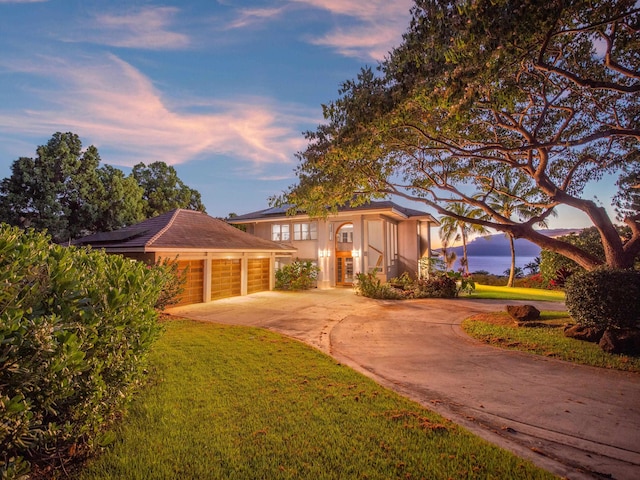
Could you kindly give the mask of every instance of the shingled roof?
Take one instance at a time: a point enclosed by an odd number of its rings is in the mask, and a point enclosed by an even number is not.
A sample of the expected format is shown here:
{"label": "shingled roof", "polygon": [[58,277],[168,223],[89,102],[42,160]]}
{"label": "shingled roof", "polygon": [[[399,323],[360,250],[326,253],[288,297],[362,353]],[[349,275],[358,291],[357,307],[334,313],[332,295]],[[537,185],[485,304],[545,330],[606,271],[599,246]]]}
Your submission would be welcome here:
{"label": "shingled roof", "polygon": [[244,232],[220,220],[198,211],[176,209],[166,213],[146,220],[140,223],[111,232],[96,233],[73,241],[73,245],[90,245],[95,248],[114,249],[121,251],[132,250],[141,251],[153,251],[157,249],[196,249],[211,250],[256,251],[296,251],[293,247],[262,239]]}
{"label": "shingled roof", "polygon": [[[338,212],[353,212],[357,211],[361,212],[374,211],[388,211],[390,215],[397,216],[403,218],[410,218],[424,220],[439,225],[439,222],[429,213],[401,206],[392,201],[386,200],[380,201],[372,201],[366,204],[355,207],[348,205],[338,208]],[[286,217],[291,205],[285,205],[280,207],[274,207],[233,217],[228,222],[238,224]],[[297,215],[305,215],[304,211],[298,211]]]}

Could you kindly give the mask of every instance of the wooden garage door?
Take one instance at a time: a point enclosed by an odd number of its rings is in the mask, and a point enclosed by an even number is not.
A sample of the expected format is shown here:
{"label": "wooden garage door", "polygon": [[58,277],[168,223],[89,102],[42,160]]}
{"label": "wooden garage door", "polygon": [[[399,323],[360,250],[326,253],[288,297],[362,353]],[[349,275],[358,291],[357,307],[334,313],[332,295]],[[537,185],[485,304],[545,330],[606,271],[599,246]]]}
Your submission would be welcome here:
{"label": "wooden garage door", "polygon": [[204,298],[203,294],[204,290],[204,260],[191,260],[189,261],[178,261],[178,266],[180,274],[186,275],[186,281],[184,287],[184,291],[180,298],[178,305],[184,305],[203,302]]}
{"label": "wooden garage door", "polygon": [[249,294],[269,290],[270,280],[270,274],[269,269],[270,263],[270,259],[266,258],[267,259],[248,259],[248,274],[247,293]]}
{"label": "wooden garage door", "polygon": [[241,295],[241,264],[239,259],[215,259],[211,261],[211,300],[213,300]]}

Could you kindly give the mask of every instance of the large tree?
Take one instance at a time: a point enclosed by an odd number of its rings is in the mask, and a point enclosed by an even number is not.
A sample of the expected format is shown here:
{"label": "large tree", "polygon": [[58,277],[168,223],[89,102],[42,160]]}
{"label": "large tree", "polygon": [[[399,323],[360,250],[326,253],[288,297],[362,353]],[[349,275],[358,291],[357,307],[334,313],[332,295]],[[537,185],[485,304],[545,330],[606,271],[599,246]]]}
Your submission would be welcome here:
{"label": "large tree", "polygon": [[183,208],[205,212],[205,208],[202,202],[200,193],[184,184],[177,174],[175,168],[163,162],[155,162],[148,165],[141,163],[135,165],[132,171],[133,176],[144,191],[143,196],[147,203],[146,213],[147,217],[153,217],[177,208]]}
{"label": "large tree", "polygon": [[[639,160],[640,72],[640,12],[635,0],[556,0],[540,1],[472,0],[417,0],[412,12],[412,21],[402,43],[379,67],[379,74],[365,67],[356,80],[344,82],[338,99],[323,107],[327,122],[308,134],[309,146],[299,154],[298,181],[278,201],[292,203],[312,214],[323,215],[345,203],[356,204],[391,195],[422,202],[444,215],[527,239],[548,250],[565,255],[588,270],[603,264],[628,268],[640,250],[640,214],[631,194],[633,181],[618,182],[624,222],[632,231],[630,238],[621,238],[606,210],[585,192],[586,185],[608,174],[636,172]],[[587,215],[600,234],[605,253],[605,261],[586,250],[557,238],[547,237],[534,228],[550,216],[558,205],[566,205]],[[510,172],[525,179],[531,194],[524,204],[537,213],[527,220],[509,217],[489,202],[497,187],[494,180]],[[455,213],[450,206],[460,202],[484,211],[485,218],[471,218]]]}
{"label": "large tree", "polygon": [[78,136],[72,133],[62,133],[58,132],[44,145],[37,147],[36,158],[21,157],[12,164],[10,177],[4,179],[0,185],[0,199],[2,220],[11,224],[48,231],[56,241],[62,241],[77,237],[91,229],[98,215],[93,198],[101,186],[97,173],[100,158],[97,150],[93,145],[83,151],[81,142]]}
{"label": "large tree", "polygon": [[[189,188],[178,177],[174,169],[161,162],[153,163],[147,169],[142,163],[135,167],[131,175],[127,176],[120,170],[108,165],[100,167],[99,151],[92,145],[83,150],[80,138],[75,134],[58,132],[44,145],[37,148],[36,158],[21,157],[12,164],[10,177],[3,179],[0,185],[0,221],[25,228],[47,230],[55,242],[62,242],[95,232],[115,230],[176,208],[190,208],[204,211],[199,192]],[[139,186],[136,174],[141,178]]]}

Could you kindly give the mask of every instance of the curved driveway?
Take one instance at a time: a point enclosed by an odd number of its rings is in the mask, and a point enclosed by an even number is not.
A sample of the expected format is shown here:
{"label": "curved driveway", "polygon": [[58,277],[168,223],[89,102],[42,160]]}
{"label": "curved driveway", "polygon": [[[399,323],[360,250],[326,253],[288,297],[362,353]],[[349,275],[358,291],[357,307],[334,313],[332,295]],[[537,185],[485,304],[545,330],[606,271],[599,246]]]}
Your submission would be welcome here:
{"label": "curved driveway", "polygon": [[[571,479],[592,478],[640,479],[640,375],[580,366],[544,357],[500,349],[482,344],[466,336],[459,326],[463,319],[475,313],[504,310],[504,305],[526,302],[463,299],[449,300],[378,301],[356,296],[351,289],[330,289],[297,293],[267,292],[172,309],[171,314],[217,323],[263,327],[299,339],[317,348],[390,388],[440,413],[486,439],[532,461],[555,474]],[[564,305],[542,302],[537,305],[547,310],[562,310]]]}

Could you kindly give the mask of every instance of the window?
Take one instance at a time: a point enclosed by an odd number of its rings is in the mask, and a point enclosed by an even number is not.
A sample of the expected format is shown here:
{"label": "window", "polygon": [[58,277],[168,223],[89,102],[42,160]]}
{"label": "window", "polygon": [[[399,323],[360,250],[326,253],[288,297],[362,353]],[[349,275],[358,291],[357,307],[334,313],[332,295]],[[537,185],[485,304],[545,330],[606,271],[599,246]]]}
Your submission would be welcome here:
{"label": "window", "polygon": [[287,224],[273,224],[272,227],[272,241],[290,241],[290,226]]}
{"label": "window", "polygon": [[298,223],[294,224],[294,240],[317,240],[317,223],[313,223]]}

